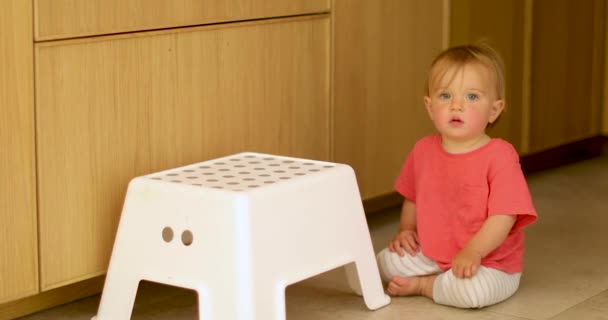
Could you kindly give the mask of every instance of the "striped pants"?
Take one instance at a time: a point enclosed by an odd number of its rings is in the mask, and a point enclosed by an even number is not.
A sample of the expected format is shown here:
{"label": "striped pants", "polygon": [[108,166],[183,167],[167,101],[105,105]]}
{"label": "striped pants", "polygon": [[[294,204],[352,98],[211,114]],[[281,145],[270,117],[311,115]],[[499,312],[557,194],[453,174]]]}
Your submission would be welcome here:
{"label": "striped pants", "polygon": [[408,277],[438,274],[433,287],[433,300],[437,303],[462,308],[480,308],[500,302],[505,300],[515,293],[520,281],[521,273],[510,274],[494,269],[480,266],[475,276],[465,279],[455,277],[450,270],[443,272],[434,261],[423,255],[421,251],[414,257],[406,253],[404,257],[400,257],[397,253],[391,252],[386,248],[377,255],[378,264],[383,281],[388,282],[394,276]]}

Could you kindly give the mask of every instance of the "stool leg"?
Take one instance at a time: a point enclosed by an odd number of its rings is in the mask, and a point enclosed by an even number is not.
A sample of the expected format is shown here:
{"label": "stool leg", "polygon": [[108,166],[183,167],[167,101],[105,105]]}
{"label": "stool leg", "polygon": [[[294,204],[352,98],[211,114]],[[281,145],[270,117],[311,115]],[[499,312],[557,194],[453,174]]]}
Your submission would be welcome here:
{"label": "stool leg", "polygon": [[127,320],[131,318],[134,303],[140,279],[130,275],[118,272],[113,274],[109,273],[108,274],[105,282],[97,317],[93,319],[101,320]]}
{"label": "stool leg", "polygon": [[[198,320],[212,320],[235,319],[243,320],[250,319],[255,319],[251,308],[243,305],[243,300],[238,298],[239,293],[232,290],[226,290],[226,285],[222,286],[220,282],[209,284],[210,283],[201,283],[193,289],[197,292],[198,310]],[[254,304],[248,303],[251,307]],[[246,302],[250,302],[248,299]]]}
{"label": "stool leg", "polygon": [[198,300],[198,319],[201,320],[211,320],[212,318],[211,311],[211,307],[212,307],[210,302],[209,295],[206,291],[206,290],[199,289],[197,290]]}
{"label": "stool leg", "polygon": [[390,297],[384,293],[378,267],[372,251],[370,255],[361,256],[356,259],[354,263],[351,263],[345,266],[348,283],[352,290],[358,294],[363,295],[366,306],[371,310],[374,310],[384,306],[390,303]]}
{"label": "stool leg", "polygon": [[281,280],[268,279],[267,283],[258,285],[255,291],[254,303],[255,305],[255,316],[253,316],[249,319],[256,320],[286,320],[285,291],[286,286]]}

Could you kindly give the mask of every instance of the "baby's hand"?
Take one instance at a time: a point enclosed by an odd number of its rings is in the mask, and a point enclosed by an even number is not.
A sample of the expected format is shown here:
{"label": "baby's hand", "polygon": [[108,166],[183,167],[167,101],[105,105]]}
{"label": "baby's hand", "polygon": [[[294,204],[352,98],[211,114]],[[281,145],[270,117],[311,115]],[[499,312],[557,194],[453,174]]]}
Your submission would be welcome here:
{"label": "baby's hand", "polygon": [[454,275],[458,278],[470,278],[474,276],[477,272],[481,262],[482,257],[478,252],[473,249],[464,248],[455,256],[452,262],[452,271]]}
{"label": "baby's hand", "polygon": [[405,255],[404,248],[411,256],[415,256],[419,249],[418,240],[416,231],[412,230],[404,230],[400,231],[388,245],[389,251],[398,253],[400,257]]}

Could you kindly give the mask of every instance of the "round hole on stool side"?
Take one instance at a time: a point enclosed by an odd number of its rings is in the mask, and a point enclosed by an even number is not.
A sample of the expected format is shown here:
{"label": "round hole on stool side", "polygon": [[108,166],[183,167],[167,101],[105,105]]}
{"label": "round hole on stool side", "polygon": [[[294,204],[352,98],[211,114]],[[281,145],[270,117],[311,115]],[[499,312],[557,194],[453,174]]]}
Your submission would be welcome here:
{"label": "round hole on stool side", "polygon": [[174,234],[172,229],[169,227],[165,227],[162,231],[162,237],[164,241],[168,243],[172,241],[173,239]]}
{"label": "round hole on stool side", "polygon": [[184,232],[183,230],[181,237],[182,243],[186,246],[190,246],[193,242],[193,235],[191,231],[187,230],[185,230]]}

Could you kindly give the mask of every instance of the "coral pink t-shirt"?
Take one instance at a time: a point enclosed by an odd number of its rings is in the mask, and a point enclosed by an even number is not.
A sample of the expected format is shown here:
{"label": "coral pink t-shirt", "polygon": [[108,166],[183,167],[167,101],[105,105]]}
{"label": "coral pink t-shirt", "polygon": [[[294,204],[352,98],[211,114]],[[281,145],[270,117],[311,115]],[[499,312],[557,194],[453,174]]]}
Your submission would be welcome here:
{"label": "coral pink t-shirt", "polygon": [[416,204],[417,231],[421,248],[425,255],[437,262],[441,269],[448,270],[454,257],[478,231],[489,216],[505,214],[517,216],[517,220],[505,241],[497,248],[481,260],[481,265],[511,273],[523,271],[524,237],[522,228],[534,222],[537,217],[526,182],[520,167],[519,157],[512,145],[502,139],[492,139],[487,144],[476,150],[462,154],[449,154],[441,147],[441,135],[431,135],[418,141],[409,155],[395,184],[395,189],[407,199]]}

